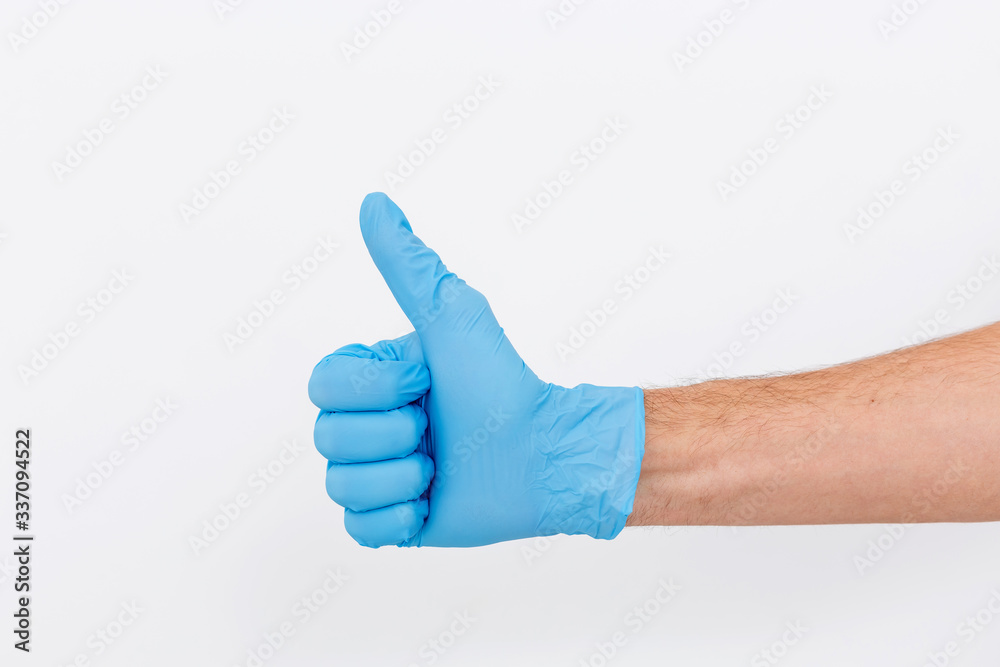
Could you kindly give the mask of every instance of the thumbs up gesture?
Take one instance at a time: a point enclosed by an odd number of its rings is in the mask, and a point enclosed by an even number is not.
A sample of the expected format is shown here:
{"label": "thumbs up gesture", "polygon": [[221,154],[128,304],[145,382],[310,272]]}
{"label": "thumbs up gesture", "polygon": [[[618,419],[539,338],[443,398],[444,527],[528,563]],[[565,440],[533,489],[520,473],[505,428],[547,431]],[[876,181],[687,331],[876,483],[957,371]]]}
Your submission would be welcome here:
{"label": "thumbs up gesture", "polygon": [[540,380],[522,360],[499,325],[485,297],[448,270],[436,253],[417,239],[402,211],[384,194],[374,193],[365,198],[360,213],[361,230],[369,253],[414,331],[398,339],[344,346],[318,362],[309,381],[309,397],[321,411],[314,427],[315,446],[328,461],[326,481],[327,494],[345,509],[345,529],[361,546],[478,546],[507,540],[564,533],[611,539],[621,531],[632,508],[644,447],[643,392],[638,388],[579,386],[569,389]]}

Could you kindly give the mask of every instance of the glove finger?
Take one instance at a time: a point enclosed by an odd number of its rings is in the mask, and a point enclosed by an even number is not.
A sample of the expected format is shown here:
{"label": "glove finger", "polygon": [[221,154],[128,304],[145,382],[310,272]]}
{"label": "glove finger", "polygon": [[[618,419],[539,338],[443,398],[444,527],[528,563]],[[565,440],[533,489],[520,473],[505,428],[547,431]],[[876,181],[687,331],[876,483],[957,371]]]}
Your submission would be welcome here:
{"label": "glove finger", "polygon": [[419,341],[413,333],[393,341],[382,341],[373,346],[353,344],[341,348],[321,360],[313,370],[308,387],[310,400],[323,411],[349,411],[388,410],[401,407],[417,399],[429,390],[430,376],[420,353]]}
{"label": "glove finger", "polygon": [[394,410],[371,412],[321,412],[314,427],[314,442],[317,449],[327,460],[340,464],[380,461],[404,457],[415,451],[420,442],[428,422],[425,412],[415,402]]}
{"label": "glove finger", "polygon": [[454,339],[460,330],[475,324],[487,339],[495,338],[501,331],[484,296],[448,270],[436,252],[428,247],[413,233],[411,225],[399,207],[385,193],[370,193],[363,202],[360,213],[360,225],[363,238],[373,260],[399,305],[416,330],[422,335],[441,336]]}
{"label": "glove finger", "polygon": [[365,463],[335,464],[328,467],[326,479],[327,493],[334,502],[356,512],[364,512],[401,503],[419,498],[427,489],[434,473],[434,465],[430,458],[420,453],[414,453],[404,458]]}
{"label": "glove finger", "polygon": [[416,500],[364,512],[355,512],[349,509],[345,510],[345,527],[348,533],[359,545],[373,548],[388,545],[400,545],[410,539],[420,531],[428,514],[428,504],[426,499]]}

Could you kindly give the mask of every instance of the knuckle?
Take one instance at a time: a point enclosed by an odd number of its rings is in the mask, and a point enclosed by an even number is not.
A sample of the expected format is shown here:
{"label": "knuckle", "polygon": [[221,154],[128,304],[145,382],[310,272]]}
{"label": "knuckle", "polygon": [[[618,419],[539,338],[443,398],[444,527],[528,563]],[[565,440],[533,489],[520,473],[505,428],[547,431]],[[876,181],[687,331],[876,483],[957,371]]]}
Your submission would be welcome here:
{"label": "knuckle", "polygon": [[314,426],[313,441],[318,452],[327,459],[333,461],[339,461],[341,458],[341,453],[340,439],[337,435],[336,423],[337,419],[337,413],[325,412],[321,412]]}
{"label": "knuckle", "polygon": [[349,536],[357,542],[360,546],[369,547],[376,547],[377,545],[371,543],[364,534],[363,522],[361,520],[363,517],[349,509],[346,509],[344,515],[344,523],[345,529]]}
{"label": "knuckle", "polygon": [[338,504],[345,507],[349,507],[352,494],[348,475],[341,465],[334,464],[327,470],[326,485],[327,493],[332,500]]}

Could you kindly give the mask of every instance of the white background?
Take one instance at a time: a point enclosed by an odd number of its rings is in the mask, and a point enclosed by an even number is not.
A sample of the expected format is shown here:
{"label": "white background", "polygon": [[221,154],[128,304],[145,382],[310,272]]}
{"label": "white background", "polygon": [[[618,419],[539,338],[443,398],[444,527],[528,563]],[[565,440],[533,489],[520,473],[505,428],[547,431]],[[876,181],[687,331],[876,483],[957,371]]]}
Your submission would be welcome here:
{"label": "white background", "polygon": [[[342,344],[394,337],[410,330],[367,255],[356,224],[359,205],[436,126],[448,137],[392,194],[423,239],[460,275],[486,294],[514,344],[541,378],[563,384],[665,385],[695,380],[715,362],[727,376],[786,371],[837,363],[899,347],[943,310],[939,335],[1000,320],[1000,281],[976,282],[981,264],[999,252],[1000,44],[995,37],[1000,5],[990,0],[927,3],[890,35],[891,1],[589,2],[553,28],[546,15],[558,2],[410,2],[350,61],[341,50],[386,2],[333,3],[248,1],[220,17],[211,0],[151,3],[99,0],[67,3],[23,44],[10,42],[40,10],[36,1],[4,0],[0,22],[0,269],[3,525],[12,524],[14,430],[33,429],[33,653],[12,650],[13,558],[1,555],[3,664],[67,665],[81,656],[92,665],[253,665],[248,653],[288,620],[296,631],[264,664],[505,665],[604,665],[596,647],[622,630],[627,638],[608,665],[752,665],[796,621],[808,629],[778,665],[920,665],[955,640],[954,665],[995,665],[1000,659],[1000,615],[971,636],[959,627],[1000,591],[1000,543],[996,525],[910,526],[896,539],[882,526],[628,530],[612,543],[567,537],[463,550],[362,549],[344,533],[341,510],[324,495],[324,463],[311,447],[314,410],[304,391],[313,363]],[[651,244],[673,255],[576,353],[562,359],[555,349],[644,260]],[[780,137],[780,149],[726,202],[716,186],[769,137]],[[511,220],[562,169],[572,169],[574,183],[520,233]],[[232,158],[242,170],[202,213],[186,222],[179,210]],[[853,243],[844,229],[896,178],[905,182],[905,193]],[[252,499],[238,519],[197,555],[189,540],[242,492]],[[224,338],[275,288],[287,298],[247,340],[230,350]],[[575,169],[572,155],[616,116],[628,127],[584,172]],[[267,125],[275,108],[287,108],[295,120],[251,162],[240,153],[241,142]],[[959,137],[917,181],[904,176],[904,164],[949,126]],[[296,290],[282,276],[326,236],[340,248]],[[818,85],[833,95],[788,139],[775,126]],[[491,76],[501,85],[460,127],[449,127],[442,116]],[[61,180],[53,171],[104,117],[115,129]],[[349,578],[305,624],[292,608],[324,583],[329,569]],[[133,452],[121,440],[167,397],[179,407]],[[134,279],[90,322],[77,309],[124,268]],[[167,77],[121,120],[111,106],[157,65]],[[250,478],[293,440],[304,450],[260,494]],[[734,20],[682,69],[674,58],[726,8]],[[655,595],[663,578],[682,588],[637,631],[626,615]],[[144,610],[99,656],[96,636],[133,600]],[[124,459],[80,504],[67,501],[116,449]],[[767,312],[779,290],[791,290],[795,304],[774,321]],[[81,329],[62,349],[44,348],[74,321]],[[756,316],[773,322],[754,340],[743,329]],[[476,619],[460,636],[449,635],[455,613]],[[42,370],[23,379],[34,354],[48,351]],[[732,342],[745,343],[742,357],[725,359]],[[966,283],[976,296],[963,303],[955,289]],[[431,640],[452,644],[442,655],[428,647]]]}

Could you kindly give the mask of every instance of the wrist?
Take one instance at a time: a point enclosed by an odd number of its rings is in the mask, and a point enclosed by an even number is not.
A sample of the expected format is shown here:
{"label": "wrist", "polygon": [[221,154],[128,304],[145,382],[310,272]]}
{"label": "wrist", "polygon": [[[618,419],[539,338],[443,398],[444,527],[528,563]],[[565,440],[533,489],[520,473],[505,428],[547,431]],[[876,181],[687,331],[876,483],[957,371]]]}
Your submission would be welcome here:
{"label": "wrist", "polygon": [[688,386],[645,391],[646,433],[645,453],[636,494],[635,507],[628,525],[751,525],[795,523],[797,519],[786,512],[784,498],[788,493],[808,494],[811,476],[806,473],[816,467],[825,446],[841,427],[817,404],[816,398],[796,385],[796,377],[719,380]]}
{"label": "wrist", "polygon": [[681,387],[649,389],[644,390],[645,436],[645,451],[635,497],[633,512],[628,521],[628,525],[690,525],[698,522],[698,510],[713,504],[714,471],[718,470],[721,452],[717,439],[705,426],[711,420],[704,412],[705,402],[698,385]]}

